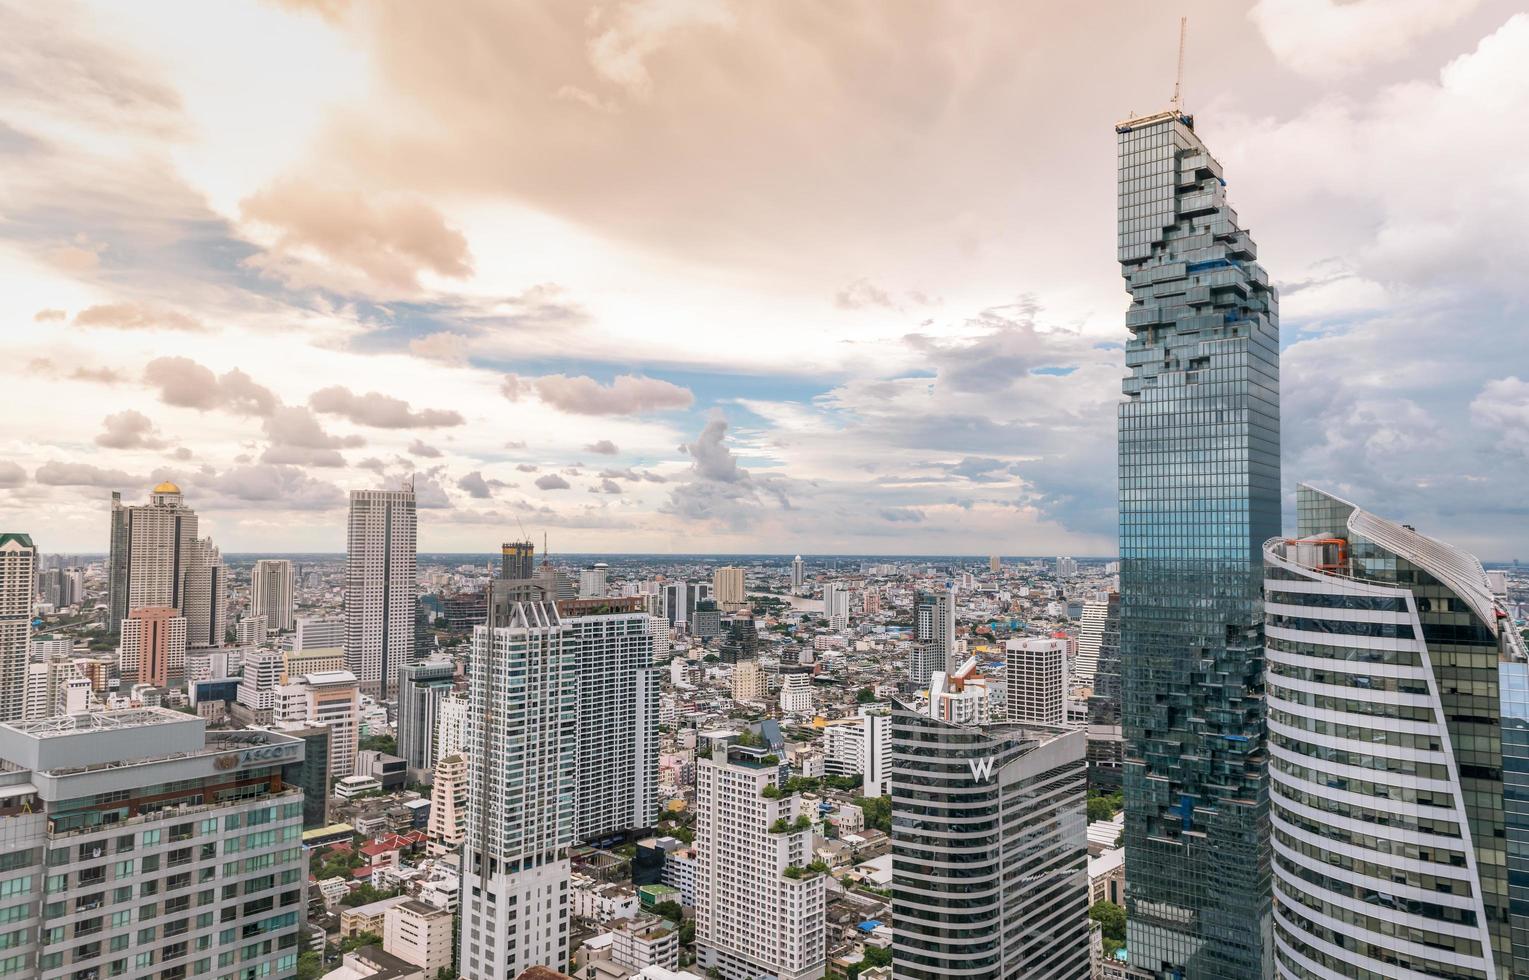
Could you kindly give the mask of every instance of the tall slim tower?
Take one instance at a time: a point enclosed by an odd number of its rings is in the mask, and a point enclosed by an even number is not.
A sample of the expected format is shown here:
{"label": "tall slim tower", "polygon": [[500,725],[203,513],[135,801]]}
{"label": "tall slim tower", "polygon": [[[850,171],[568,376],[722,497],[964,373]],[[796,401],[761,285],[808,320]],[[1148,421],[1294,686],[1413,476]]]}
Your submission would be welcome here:
{"label": "tall slim tower", "polygon": [[132,609],[161,606],[181,608],[183,583],[192,542],[197,536],[198,523],[196,513],[185,506],[180,488],[172,482],[162,482],[151,489],[148,505],[123,505],[119,491],[112,494],[108,606],[108,627],[115,632]]}
{"label": "tall slim tower", "polygon": [[793,595],[802,595],[805,583],[805,564],[801,555],[796,555],[791,564],[791,591]]}
{"label": "tall slim tower", "polygon": [[188,648],[199,649],[222,647],[225,639],[227,595],[227,571],[211,538],[193,538],[188,551],[181,594],[182,598],[181,613],[186,619]]}
{"label": "tall slim tower", "polygon": [[533,965],[566,966],[569,954],[569,849],[573,842],[574,804],[578,740],[577,681],[574,647],[553,602],[517,602],[490,610],[488,624],[474,629],[469,675],[470,708],[466,750],[469,772],[467,835],[462,854],[460,973],[468,980],[491,980],[517,976]]}
{"label": "tall slim tower", "polygon": [[953,674],[960,668],[959,652],[955,638],[955,611],[956,601],[954,585],[947,582],[945,591],[936,593],[919,592],[915,598],[914,621],[915,634],[913,650],[910,656],[910,679],[916,687],[928,686],[932,673],[943,672]]}
{"label": "tall slim tower", "polygon": [[35,567],[38,552],[27,534],[0,533],[0,722],[22,719],[25,713]]}
{"label": "tall slim tower", "polygon": [[261,559],[256,562],[251,577],[251,616],[265,616],[267,630],[289,631],[294,628],[294,579],[292,562],[285,559]]}
{"label": "tall slim tower", "polygon": [[347,565],[345,583],[345,664],[360,682],[362,692],[381,699],[388,698],[398,667],[414,658],[417,585],[416,533],[417,529],[415,495],[411,484],[400,490],[357,490],[350,493]]}
{"label": "tall slim tower", "polygon": [[1124,398],[1118,409],[1125,820],[1128,876],[1128,945],[1132,970],[1143,976],[1180,979],[1268,977],[1272,973],[1261,583],[1261,544],[1279,531],[1279,392],[1277,302],[1251,240],[1227,203],[1220,166],[1199,140],[1191,117],[1175,109],[1119,123],[1119,258],[1130,295]]}

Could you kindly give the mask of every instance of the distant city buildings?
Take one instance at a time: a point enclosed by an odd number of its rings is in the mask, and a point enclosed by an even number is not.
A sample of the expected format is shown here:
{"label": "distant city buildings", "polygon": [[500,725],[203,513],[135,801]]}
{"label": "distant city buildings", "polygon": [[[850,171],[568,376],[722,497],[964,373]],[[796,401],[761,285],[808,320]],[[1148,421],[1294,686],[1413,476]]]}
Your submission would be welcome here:
{"label": "distant city buildings", "polygon": [[716,569],[713,574],[713,597],[723,611],[735,611],[746,607],[746,597],[744,573],[742,568],[734,566],[724,566]]}
{"label": "distant city buildings", "polygon": [[1055,573],[1057,578],[1062,579],[1077,577],[1078,572],[1078,564],[1076,560],[1070,557],[1058,557],[1055,561]]}
{"label": "distant city buildings", "polygon": [[935,672],[954,673],[960,665],[956,634],[956,596],[954,586],[948,583],[943,592],[921,592],[916,595],[914,611],[914,639],[909,661],[909,680],[915,690],[926,687]]}
{"label": "distant city buildings", "polygon": [[267,629],[283,632],[293,630],[295,623],[294,607],[295,585],[292,562],[285,559],[262,559],[256,561],[251,577],[251,595],[250,616],[264,616]]}
{"label": "distant city buildings", "polygon": [[830,582],[824,586],[824,617],[831,629],[842,630],[848,627],[850,610],[850,590],[842,584]]}
{"label": "distant city buildings", "polygon": [[225,641],[227,600],[227,572],[222,563],[220,554],[210,538],[192,538],[187,552],[180,612],[186,623],[188,649],[205,649],[222,647]]}
{"label": "distant city buildings", "polygon": [[535,550],[533,542],[529,541],[507,542],[501,545],[501,570],[500,577],[506,579],[529,579],[535,577],[536,569],[534,558]]}
{"label": "distant city buildings", "polygon": [[608,565],[602,562],[581,569],[579,578],[578,593],[578,598],[594,598],[606,596],[607,584]]}
{"label": "distant city buildings", "polygon": [[801,596],[804,592],[805,584],[805,565],[801,555],[796,555],[791,564],[790,577],[790,588],[793,595]]}
{"label": "distant city buildings", "polygon": [[811,673],[809,668],[800,665],[782,664],[779,669],[780,682],[779,705],[781,712],[788,715],[806,715],[812,712],[814,705]]}
{"label": "distant city buildings", "polygon": [[1105,616],[1099,631],[1097,662],[1091,681],[1091,693],[1087,701],[1088,761],[1089,789],[1110,793],[1120,790],[1122,782],[1123,748],[1121,717],[1120,603],[1118,593],[1110,592],[1105,601]]}
{"label": "distant city buildings", "polygon": [[416,532],[416,501],[412,484],[400,490],[357,490],[350,493],[347,563],[345,577],[345,654],[347,668],[355,675],[365,693],[383,699],[389,698],[398,666],[414,659],[417,585]]}

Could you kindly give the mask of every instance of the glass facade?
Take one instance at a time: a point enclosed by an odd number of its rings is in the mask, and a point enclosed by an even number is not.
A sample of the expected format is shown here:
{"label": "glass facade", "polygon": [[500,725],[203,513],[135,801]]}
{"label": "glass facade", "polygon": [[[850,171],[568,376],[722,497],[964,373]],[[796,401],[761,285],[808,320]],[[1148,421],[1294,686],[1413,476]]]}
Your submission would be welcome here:
{"label": "glass facade", "polygon": [[1279,399],[1277,302],[1251,241],[1226,201],[1220,167],[1200,141],[1187,114],[1164,112],[1119,125],[1119,258],[1130,295],[1124,399],[1119,408],[1120,613],[1129,958],[1136,975],[1167,978],[1259,978],[1271,974],[1270,878],[1263,690],[1261,548],[1279,529]]}

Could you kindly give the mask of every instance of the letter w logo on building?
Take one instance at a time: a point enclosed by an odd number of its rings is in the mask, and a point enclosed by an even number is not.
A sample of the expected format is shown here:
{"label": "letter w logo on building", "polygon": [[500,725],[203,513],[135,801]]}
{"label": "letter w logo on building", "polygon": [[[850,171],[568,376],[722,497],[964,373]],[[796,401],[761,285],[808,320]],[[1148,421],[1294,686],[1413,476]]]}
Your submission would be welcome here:
{"label": "letter w logo on building", "polygon": [[972,778],[976,781],[982,782],[992,780],[994,761],[993,757],[985,757],[980,759],[974,758],[968,760]]}

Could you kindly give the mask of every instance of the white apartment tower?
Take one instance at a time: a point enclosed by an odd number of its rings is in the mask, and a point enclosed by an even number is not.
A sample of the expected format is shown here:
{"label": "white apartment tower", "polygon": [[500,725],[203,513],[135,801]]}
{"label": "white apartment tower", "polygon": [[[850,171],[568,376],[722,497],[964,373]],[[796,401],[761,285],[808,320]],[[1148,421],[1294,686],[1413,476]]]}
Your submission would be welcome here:
{"label": "white apartment tower", "polygon": [[1080,680],[1091,683],[1097,670],[1099,654],[1108,617],[1110,603],[1107,597],[1087,600],[1083,605],[1078,636],[1077,654],[1072,671]]}
{"label": "white apartment tower", "polygon": [[849,621],[850,590],[840,583],[829,583],[824,586],[824,615],[832,629],[841,630],[847,628]]}
{"label": "white apartment tower", "polygon": [[364,693],[386,700],[399,665],[413,660],[415,641],[415,609],[417,597],[416,504],[412,483],[399,490],[357,490],[350,493],[347,563],[345,581],[345,657],[347,668],[355,674]]}
{"label": "white apartment tower", "polygon": [[[653,646],[649,620],[638,597],[571,602],[561,604],[568,643],[572,646],[578,678],[578,737],[575,840],[589,842],[652,825],[657,811],[658,730],[658,675],[653,663]],[[579,608],[599,603],[596,609]]]}
{"label": "white apartment tower", "polygon": [[955,636],[956,593],[953,583],[947,582],[944,592],[919,592],[915,600],[914,619],[915,634],[909,667],[910,680],[917,689],[928,685],[933,674],[940,672],[954,674],[960,666],[959,652]]}
{"label": "white apartment tower", "polygon": [[329,773],[334,779],[353,775],[359,740],[360,705],[358,680],[351,671],[340,670],[309,673],[277,687],[274,694],[273,721],[278,728],[295,729],[322,725],[329,729]]}
{"label": "white apartment tower", "polygon": [[251,597],[250,616],[265,616],[267,629],[287,632],[294,628],[294,589],[293,566],[289,559],[263,559],[257,561],[251,576]]}
{"label": "white apartment tower", "polygon": [[187,625],[187,647],[191,649],[219,648],[224,645],[226,626],[227,588],[227,571],[211,538],[192,538],[188,552],[181,594],[182,604],[180,608]]}
{"label": "white apartment tower", "polygon": [[1005,705],[1008,722],[1061,726],[1066,720],[1066,640],[1047,638],[1009,639],[1005,645]]}
{"label": "white apartment tower", "polygon": [[579,577],[578,598],[597,598],[602,597],[606,594],[607,586],[608,564],[604,563],[597,563],[589,567],[581,569]]}
{"label": "white apartment tower", "polygon": [[791,594],[796,595],[802,595],[805,583],[805,564],[801,555],[796,555],[791,564]]}
{"label": "white apartment tower", "polygon": [[35,571],[37,552],[28,534],[0,533],[0,722],[22,719],[26,713],[28,668]]}
{"label": "white apartment tower", "polygon": [[175,483],[163,482],[151,489],[148,505],[123,505],[120,492],[112,493],[110,552],[108,563],[109,590],[108,626],[114,633],[132,609],[152,607],[182,608],[181,592],[192,542],[197,536],[197,514],[184,505],[180,488]]}
{"label": "white apartment tower", "polygon": [[808,714],[813,710],[814,702],[812,687],[812,675],[807,668],[794,665],[782,665],[780,672],[780,682],[779,705],[781,711],[786,714]]}
{"label": "white apartment tower", "polygon": [[710,758],[699,758],[696,767],[696,930],[698,966],[708,971],[715,968],[725,980],[749,980],[766,975],[782,980],[819,980],[825,969],[825,876],[806,869],[812,860],[813,832],[808,821],[797,819],[801,797],[781,791],[786,769],[766,748],[747,748],[713,739]]}
{"label": "white apartment tower", "polygon": [[295,652],[312,649],[344,648],[346,638],[345,619],[341,617],[301,617],[296,620],[293,648]]}
{"label": "white apartment tower", "polygon": [[572,845],[578,733],[576,653],[554,603],[516,601],[501,613],[491,609],[489,624],[475,627],[469,673],[468,761],[469,779],[467,835],[463,845],[459,969],[466,980],[493,980],[516,976],[533,965],[565,966],[569,955],[569,849]]}

